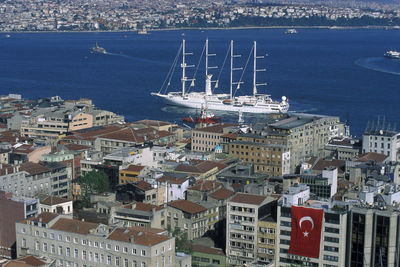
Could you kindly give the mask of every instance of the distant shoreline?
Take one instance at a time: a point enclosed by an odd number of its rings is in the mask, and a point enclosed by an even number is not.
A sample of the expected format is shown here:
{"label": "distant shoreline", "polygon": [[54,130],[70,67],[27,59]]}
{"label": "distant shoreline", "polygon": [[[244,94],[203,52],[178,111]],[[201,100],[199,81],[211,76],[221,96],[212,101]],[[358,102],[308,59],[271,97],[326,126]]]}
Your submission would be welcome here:
{"label": "distant shoreline", "polygon": [[[290,28],[301,29],[335,29],[339,30],[360,29],[371,29],[394,30],[399,30],[400,28],[399,26],[242,26],[238,27],[228,27],[224,28],[220,27],[195,27],[173,28],[151,29],[147,29],[147,32],[164,31],[197,30],[235,30],[258,29],[286,29]],[[117,33],[132,32],[136,32],[139,30],[100,30],[96,31],[0,31],[1,34],[24,33],[100,33],[113,32]]]}

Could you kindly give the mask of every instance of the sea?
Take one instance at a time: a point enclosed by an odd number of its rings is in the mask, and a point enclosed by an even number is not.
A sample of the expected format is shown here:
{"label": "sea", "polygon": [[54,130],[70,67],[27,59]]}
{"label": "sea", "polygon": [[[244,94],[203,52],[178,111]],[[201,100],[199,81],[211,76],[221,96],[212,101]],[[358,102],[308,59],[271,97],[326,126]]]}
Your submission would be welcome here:
{"label": "sea", "polygon": [[[141,36],[135,32],[27,33],[0,33],[0,94],[17,93],[28,99],[34,99],[58,95],[64,99],[91,98],[96,106],[125,116],[129,122],[147,118],[181,123],[183,117],[196,115],[196,110],[166,106],[150,94],[154,91],[181,91],[181,79],[180,56],[174,69],[173,64],[183,38],[186,42],[187,64],[194,66],[187,69],[187,77],[195,79],[192,86],[186,85],[192,91],[204,90],[204,42],[209,39],[209,53],[216,55],[209,57],[209,66],[217,67],[209,70],[213,75],[213,80],[219,80],[218,87],[213,90],[218,93],[229,92],[229,77],[230,57],[227,53],[230,41],[234,40],[234,68],[244,68],[234,72],[234,81],[243,81],[239,88],[233,87],[236,94],[251,94],[253,71],[252,47],[253,41],[257,41],[257,69],[266,69],[257,73],[257,83],[268,83],[257,88],[260,93],[270,94],[273,99],[279,100],[284,95],[290,100],[290,112],[339,116],[342,121],[349,121],[352,135],[360,137],[368,124],[385,121],[385,128],[400,130],[400,60],[384,58],[383,54],[388,50],[400,48],[400,30],[370,29],[314,29],[300,28],[297,34],[285,34],[285,29],[190,30],[153,31]],[[267,115],[254,115],[244,114],[244,120],[249,124],[265,120]],[[226,121],[237,121],[239,114],[215,112]],[[90,49],[97,43],[108,51],[103,55],[90,53]],[[172,72],[171,78],[165,78]]]}

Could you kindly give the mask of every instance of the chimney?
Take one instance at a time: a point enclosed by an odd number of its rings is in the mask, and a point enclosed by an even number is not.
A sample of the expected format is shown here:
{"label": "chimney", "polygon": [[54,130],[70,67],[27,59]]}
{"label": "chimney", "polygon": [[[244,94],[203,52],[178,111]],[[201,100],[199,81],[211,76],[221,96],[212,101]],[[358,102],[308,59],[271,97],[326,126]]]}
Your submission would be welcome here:
{"label": "chimney", "polygon": [[129,239],[130,243],[134,243],[134,235],[131,235]]}

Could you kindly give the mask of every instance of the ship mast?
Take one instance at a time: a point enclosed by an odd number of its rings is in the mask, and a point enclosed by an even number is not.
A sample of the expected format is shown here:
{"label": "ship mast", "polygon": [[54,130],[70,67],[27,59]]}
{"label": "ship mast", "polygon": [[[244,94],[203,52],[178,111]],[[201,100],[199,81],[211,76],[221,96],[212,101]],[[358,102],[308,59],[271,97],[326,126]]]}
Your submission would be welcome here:
{"label": "ship mast", "polygon": [[189,67],[193,67],[193,65],[187,65],[185,60],[185,56],[188,55],[192,55],[192,53],[186,53],[185,48],[185,39],[183,39],[182,42],[182,65],[181,63],[182,71],[182,97],[184,97],[185,93],[185,85],[186,81],[190,80],[194,80],[192,79],[187,79],[186,74],[186,68]]}
{"label": "ship mast", "polygon": [[217,67],[218,66],[214,66],[210,67],[208,64],[208,59],[210,56],[214,56],[217,54],[209,54],[208,49],[208,38],[206,39],[205,48],[206,53],[205,60],[205,72],[206,84],[205,89],[206,95],[212,95],[211,83],[212,81],[212,74],[208,74],[208,70],[211,69],[216,69]]}
{"label": "ship mast", "polygon": [[234,68],[234,58],[237,57],[241,57],[241,55],[234,55],[233,48],[233,40],[231,40],[230,46],[231,50],[230,51],[231,56],[230,67],[230,98],[232,101],[233,95],[233,84],[237,84],[237,89],[239,88],[241,83],[244,83],[242,82],[233,82],[233,71],[237,70],[241,70],[244,68]]}
{"label": "ship mast", "polygon": [[265,83],[257,84],[256,77],[257,72],[260,71],[266,71],[266,69],[257,69],[257,59],[260,58],[264,58],[264,56],[257,56],[256,41],[254,41],[253,51],[254,53],[254,58],[253,63],[254,61],[253,72],[253,96],[256,96],[258,92],[257,91],[257,86],[268,85]]}

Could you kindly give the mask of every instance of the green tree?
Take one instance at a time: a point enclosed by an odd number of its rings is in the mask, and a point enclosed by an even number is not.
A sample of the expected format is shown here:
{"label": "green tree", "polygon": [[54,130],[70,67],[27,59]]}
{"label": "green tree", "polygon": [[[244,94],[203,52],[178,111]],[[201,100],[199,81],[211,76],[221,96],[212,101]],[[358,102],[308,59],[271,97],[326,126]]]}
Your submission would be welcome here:
{"label": "green tree", "polygon": [[108,177],[105,172],[101,171],[91,171],[85,175],[80,177],[78,181],[79,184],[81,188],[81,196],[82,206],[88,207],[90,203],[90,196],[96,194],[102,193],[108,191],[110,187]]}
{"label": "green tree", "polygon": [[[191,254],[193,253],[193,249],[188,240],[187,233],[180,230],[180,228],[175,228],[174,232],[173,230],[172,232],[172,236],[175,237],[175,248],[177,252],[183,252],[187,254]],[[171,234],[171,228],[172,227],[168,226],[168,230]]]}

